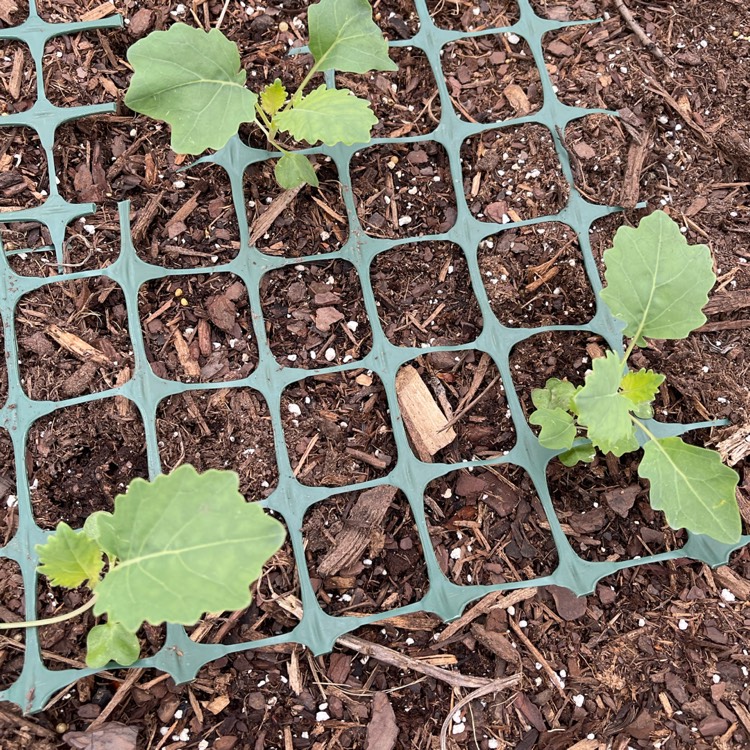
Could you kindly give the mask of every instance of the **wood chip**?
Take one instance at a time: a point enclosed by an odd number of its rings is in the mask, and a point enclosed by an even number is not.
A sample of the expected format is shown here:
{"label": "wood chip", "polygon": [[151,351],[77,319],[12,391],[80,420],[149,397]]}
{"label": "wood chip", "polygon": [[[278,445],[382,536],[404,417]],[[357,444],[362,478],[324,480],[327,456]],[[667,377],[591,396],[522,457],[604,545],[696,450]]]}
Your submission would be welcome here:
{"label": "wood chip", "polygon": [[204,708],[214,715],[218,715],[220,713],[230,704],[230,698],[226,695],[219,695],[206,704],[205,704]]}
{"label": "wood chip", "polygon": [[518,84],[510,84],[503,90],[503,94],[509,102],[515,113],[519,117],[524,116],[531,111],[531,104],[524,90]]}
{"label": "wood chip", "polygon": [[750,424],[745,424],[737,429],[731,436],[718,443],[716,447],[723,460],[731,466],[736,465],[741,460],[750,454]]}
{"label": "wood chip", "polygon": [[384,517],[398,489],[386,484],[363,492],[351,509],[344,523],[342,531],[336,536],[333,546],[318,564],[318,573],[323,577],[332,576],[357,561],[371,542],[374,534],[380,530]]}
{"label": "wood chip", "polygon": [[201,370],[197,361],[192,357],[188,346],[181,332],[175,327],[172,332],[174,346],[180,363],[184,370],[186,375],[191,378],[199,379],[201,374]]}
{"label": "wood chip", "polygon": [[108,1],[93,8],[82,15],[80,19],[82,21],[93,21],[102,19],[115,13],[116,11],[115,5],[112,2]]}
{"label": "wood chip", "polygon": [[8,85],[8,91],[13,99],[16,100],[20,97],[22,83],[22,79],[24,59],[24,55],[22,49],[16,49],[13,59],[12,69]]}
{"label": "wood chip", "polygon": [[427,461],[438,452],[456,439],[456,432],[450,427],[445,429],[448,424],[447,418],[435,401],[429,389],[415,368],[408,365],[400,369],[396,378],[396,388],[398,401],[406,428],[421,459]]}
{"label": "wood chip", "polygon": [[6,23],[10,25],[12,24],[12,14],[18,10],[18,4],[12,0],[0,0],[0,18]]}
{"label": "wood chip", "polygon": [[104,355],[101,351],[74,334],[64,331],[56,325],[52,324],[46,328],[46,333],[63,348],[79,359],[84,362],[91,362],[97,365],[109,367],[112,363],[108,357]]}

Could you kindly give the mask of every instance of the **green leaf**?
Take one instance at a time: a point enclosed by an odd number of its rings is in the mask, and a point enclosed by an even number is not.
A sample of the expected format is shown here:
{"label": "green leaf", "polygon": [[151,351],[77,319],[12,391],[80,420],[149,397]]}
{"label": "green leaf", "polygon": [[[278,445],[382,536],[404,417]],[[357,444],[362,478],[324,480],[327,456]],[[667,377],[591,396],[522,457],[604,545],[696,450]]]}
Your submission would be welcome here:
{"label": "green leaf", "polygon": [[544,389],[533,389],[531,395],[533,404],[538,408],[548,408],[550,409],[561,408],[566,411],[570,411],[573,405],[572,402],[576,389],[574,385],[568,381],[555,378],[547,379]]}
{"label": "green leaf", "polygon": [[263,564],[280,548],[284,538],[284,527],[256,504],[246,502],[238,490],[238,476],[233,472],[211,470],[199,475],[192,466],[183,465],[167,476],[159,476],[151,483],[134,478],[125,494],[115,498],[115,510],[106,523],[98,522],[97,527],[102,545],[117,558],[117,564],[98,585],[94,614],[105,614],[134,633],[144,620],[156,625],[164,621],[186,625],[194,623],[205,612],[243,609],[250,603],[249,585],[260,576]]}
{"label": "green leaf", "polygon": [[279,111],[286,101],[287,97],[287,91],[280,79],[277,78],[273,83],[268,85],[263,88],[260,94],[260,100],[262,108],[268,115],[273,116]]}
{"label": "green leaf", "polygon": [[595,358],[592,363],[592,370],[586,377],[584,386],[575,396],[579,424],[587,428],[587,435],[593,444],[605,453],[612,453],[617,456],[639,449],[629,412],[633,406],[633,402],[618,392],[623,375],[623,367],[618,356],[613,351],[608,351],[605,357]]}
{"label": "green leaf", "polygon": [[111,620],[104,624],[94,626],[88,633],[86,661],[87,666],[94,668],[100,668],[112,661],[123,666],[128,666],[137,660],[140,654],[140,644],[136,635],[124,627],[121,623]]}
{"label": "green leaf", "polygon": [[557,456],[562,464],[568,467],[572,467],[579,462],[590,463],[594,460],[596,453],[595,449],[591,442],[588,441],[576,446],[565,452]]}
{"label": "green leaf", "polygon": [[620,387],[623,396],[627,398],[635,404],[648,403],[654,400],[660,385],[665,380],[665,376],[654,371],[643,368],[636,372],[628,372],[622,379]]}
{"label": "green leaf", "polygon": [[539,437],[539,441],[542,446],[554,450],[571,448],[576,436],[576,429],[572,416],[561,408],[553,408],[541,407],[532,413],[529,418],[529,423],[542,427]]}
{"label": "green leaf", "polygon": [[398,67],[388,56],[388,45],[379,28],[372,19],[372,9],[368,0],[322,0],[308,7],[309,47],[319,70],[335,70],[345,72],[364,73],[371,70],[396,71]]}
{"label": "green leaf", "polygon": [[36,545],[36,550],[40,563],[38,570],[48,578],[52,585],[70,588],[76,588],[88,580],[90,589],[98,584],[98,578],[103,566],[102,552],[94,541],[81,531],[74,531],[66,522],[60,522],[55,531],[44,544]]}
{"label": "green leaf", "polygon": [[365,143],[369,141],[371,129],[377,122],[368,101],[358,98],[345,89],[329,89],[322,84],[289,108],[278,114],[274,121],[279,130],[288,132],[298,141],[305,141],[311,144],[322,142],[327,145]]}
{"label": "green leaf", "polygon": [[723,464],[718,452],[686,444],[681,438],[671,437],[652,440],[644,444],[644,456],[638,470],[640,476],[650,481],[650,500],[653,508],[664,511],[668,524],[674,528],[686,528],[693,532],[707,535],[723,543],[732,544],[739,540],[741,533],[741,521],[735,493],[739,478],[736,472]]}
{"label": "green leaf", "polygon": [[677,224],[662,211],[657,211],[642,219],[638,228],[620,227],[615,235],[613,246],[604,253],[606,288],[599,294],[614,315],[627,323],[623,335],[636,338],[636,345],[645,346],[645,338],[666,339],[684,338],[707,320],[701,311],[708,299],[708,293],[715,282],[710,251],[706,245],[689,246],[681,233]]}
{"label": "green leaf", "polygon": [[290,152],[283,155],[276,163],[274,172],[277,183],[285,190],[292,189],[306,183],[314,187],[318,187],[319,183],[317,176],[308,158],[302,154]]}
{"label": "green leaf", "polygon": [[208,148],[221,149],[237,131],[241,123],[254,121],[257,96],[245,87],[246,73],[240,69],[240,58],[237,46],[216,29],[207,32],[177,22],[166,31],[155,31],[128,48],[127,58],[135,71],[124,101],[131,110],[168,122],[172,128],[171,146],[177,153],[198,154]]}

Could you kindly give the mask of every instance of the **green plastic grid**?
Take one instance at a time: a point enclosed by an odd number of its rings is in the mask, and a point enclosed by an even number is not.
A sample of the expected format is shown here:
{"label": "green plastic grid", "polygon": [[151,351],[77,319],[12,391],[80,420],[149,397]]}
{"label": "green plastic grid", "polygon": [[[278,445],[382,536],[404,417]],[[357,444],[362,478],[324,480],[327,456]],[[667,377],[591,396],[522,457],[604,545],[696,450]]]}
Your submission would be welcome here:
{"label": "green plastic grid", "polygon": [[[193,643],[180,626],[168,625],[166,642],[159,652],[132,665],[166,671],[178,682],[190,681],[205,663],[230,653],[286,642],[302,643],[318,655],[331,650],[338,636],[393,616],[422,611],[433,612],[446,621],[459,616],[466,605],[492,591],[556,584],[581,595],[593,592],[597,580],[629,567],[687,556],[715,566],[726,562],[732,552],[750,542],[748,535],[731,547],[692,533],[682,548],[643,558],[609,562],[587,562],[576,554],[561,528],[546,483],[546,465],[557,454],[541,447],[525,421],[510,371],[509,353],[517,343],[545,331],[588,331],[602,336],[614,350],[622,350],[621,326],[601,304],[588,324],[516,328],[503,327],[490,308],[476,256],[480,241],[503,230],[556,220],[568,224],[577,234],[589,282],[596,293],[602,288],[589,241],[589,228],[597,220],[621,209],[590,203],[576,190],[569,158],[560,135],[571,121],[596,113],[617,115],[612,111],[566,106],[557,98],[543,59],[542,38],[548,32],[595,21],[554,22],[537,16],[528,0],[517,0],[521,18],[512,26],[464,32],[441,29],[431,20],[425,0],[414,0],[421,27],[413,37],[390,44],[422,49],[432,68],[442,106],[439,125],[427,135],[375,139],[369,144],[438,142],[447,152],[458,215],[452,229],[441,234],[385,240],[366,236],[355,210],[350,169],[351,159],[361,147],[314,148],[307,152],[328,155],[338,168],[349,224],[349,239],[340,251],[303,258],[270,257],[249,244],[250,233],[244,208],[243,175],[250,165],[278,157],[274,153],[247,147],[236,136],[222,151],[198,161],[222,166],[229,176],[242,249],[233,261],[209,268],[167,269],[140,260],[131,242],[128,202],[119,203],[121,249],[118,259],[108,268],[63,274],[64,229],[71,221],[94,212],[94,204],[71,204],[57,190],[52,148],[57,127],[67,121],[115,110],[111,104],[59,109],[47,100],[40,71],[45,42],[59,35],[121,26],[120,16],[92,22],[51,24],[39,18],[34,0],[30,0],[30,15],[21,26],[0,30],[0,37],[27,43],[37,70],[37,100],[29,111],[0,118],[0,127],[25,126],[36,130],[47,156],[50,195],[42,206],[2,214],[3,223],[38,220],[49,228],[61,274],[51,279],[19,276],[10,269],[5,254],[0,251],[0,314],[4,325],[9,398],[0,411],[0,424],[9,431],[13,444],[17,478],[19,530],[0,555],[19,564],[26,592],[35,592],[37,579],[34,547],[49,535],[34,523],[25,459],[25,444],[30,426],[42,417],[64,407],[121,395],[135,403],[144,422],[150,476],[158,475],[160,467],[155,418],[158,404],[166,397],[192,390],[251,387],[265,398],[271,415],[279,477],[277,489],[261,504],[281,515],[287,526],[297,566],[304,616],[291,632],[255,641],[229,645]],[[300,531],[307,508],[334,495],[387,484],[401,489],[411,506],[427,567],[430,589],[419,602],[364,617],[332,616],[321,609],[311,584]],[[457,585],[440,571],[430,540],[423,507],[423,493],[430,481],[461,468],[505,464],[521,466],[531,477],[546,514],[560,563],[550,575],[496,585]],[[125,296],[135,363],[131,380],[117,388],[56,402],[30,400],[21,387],[14,319],[16,304],[26,294],[48,284],[103,275],[119,284]],[[245,379],[230,382],[185,384],[156,377],[147,360],[137,307],[137,293],[142,284],[163,277],[228,272],[240,277],[248,291],[259,355],[258,367]],[[333,373],[365,367],[381,378],[387,396],[398,460],[387,476],[359,484],[333,488],[304,486],[294,477],[283,435],[280,398],[285,387],[319,373]],[[414,456],[409,445],[396,398],[395,377],[400,365],[431,351],[459,351],[474,349],[489,353],[499,369],[517,437],[516,445],[503,457],[452,464],[425,464]],[[311,370],[278,365],[269,348],[260,302],[260,278],[271,269],[338,258],[349,260],[357,268],[373,340],[371,352],[355,362]],[[380,323],[369,272],[374,257],[396,246],[438,240],[450,241],[462,247],[484,321],[483,330],[474,341],[460,345],[424,348],[396,347],[387,339]],[[464,195],[460,154],[461,144],[473,135],[529,123],[548,128],[571,195],[560,213],[507,224],[480,221],[471,214]],[[541,80],[544,106],[533,114],[487,125],[461,121],[452,105],[440,61],[440,49],[457,39],[513,32],[528,42]],[[102,671],[88,668],[51,671],[43,665],[36,629],[27,630],[24,666],[18,678],[0,697],[29,711],[41,710],[52,694],[84,676]],[[715,424],[678,425],[651,421],[648,428],[660,438]],[[36,618],[35,596],[26,595],[26,618]]]}

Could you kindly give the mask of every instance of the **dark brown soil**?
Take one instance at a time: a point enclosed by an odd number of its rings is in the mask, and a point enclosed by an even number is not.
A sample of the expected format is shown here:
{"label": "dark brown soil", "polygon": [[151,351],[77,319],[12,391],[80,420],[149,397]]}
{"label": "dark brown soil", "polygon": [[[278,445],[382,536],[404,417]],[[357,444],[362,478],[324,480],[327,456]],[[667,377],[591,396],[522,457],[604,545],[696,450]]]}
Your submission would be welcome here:
{"label": "dark brown soil", "polygon": [[[486,696],[457,712],[456,701],[468,692],[342,648],[318,659],[291,644],[235,654],[207,664],[188,686],[145,672],[110,717],[140,729],[139,748],[318,749],[369,748],[367,734],[383,736],[383,719],[373,696],[381,692],[393,707],[398,749],[439,747],[440,724],[449,716],[448,748],[733,750],[750,746],[750,696],[747,647],[750,553],[746,548],[717,570],[682,560],[628,569],[599,583],[594,594],[577,601],[560,589],[541,589],[508,609],[493,599],[442,641],[436,617],[420,612],[359,630],[357,635],[466,675],[498,677],[521,672],[519,689]],[[589,238],[598,262],[620,225],[639,221],[638,200],[667,211],[683,226],[687,240],[710,244],[719,280],[708,309],[708,324],[684,341],[655,343],[632,360],[668,375],[657,402],[657,418],[680,421],[726,418],[728,427],[689,436],[712,446],[748,425],[748,269],[750,13],[741,0],[624,3],[666,59],[637,39],[612,0],[530,0],[538,14],[558,20],[604,18],[602,23],[554,31],[544,39],[546,67],[563,103],[620,110],[621,119],[596,114],[570,123],[564,136],[579,191],[592,202],[630,209],[595,223]],[[170,152],[168,128],[131,114],[121,103],[127,80],[126,49],[137,37],[178,20],[215,26],[223,2],[170,6],[121,0],[127,28],[54,40],[46,49],[45,90],[61,107],[116,100],[117,114],[68,122],[56,134],[55,157],[61,192],[69,201],[97,203],[98,212],[67,228],[64,270],[105,269],[120,252],[116,201],[130,199],[135,248],[144,260],[170,268],[212,268],[240,252],[237,223],[225,173],[217,165],[177,170],[190,162]],[[503,325],[520,327],[585,323],[595,308],[577,240],[558,222],[490,234],[477,251],[483,289],[473,287],[461,248],[428,240],[385,250],[369,268],[383,330],[397,346],[469,344],[483,329],[476,298],[484,294]],[[444,232],[456,222],[453,185],[461,183],[474,217],[499,224],[556,214],[565,204],[568,189],[547,127],[528,123],[469,138],[462,146],[463,174],[453,181],[444,148],[437,143],[365,146],[351,164],[358,216],[367,235],[398,240]],[[445,576],[460,585],[533,579],[554,569],[557,557],[535,487],[522,469],[501,465],[452,471],[429,484],[423,494],[432,550]],[[46,530],[62,519],[76,526],[146,470],[142,422],[132,402],[111,398],[53,412],[32,426],[26,448],[35,519]],[[118,288],[101,276],[87,282],[53,282],[23,299],[16,312],[24,388],[33,398],[57,400],[123,383],[132,364]],[[387,401],[378,374],[357,368],[343,374],[310,376],[286,389],[283,398],[284,435],[292,467],[303,484],[335,487],[385,476],[397,462]],[[207,272],[152,283],[141,289],[140,311],[153,371],[170,380],[219,384],[248,375],[258,363],[252,316],[242,282]],[[271,346],[280,366],[315,367],[357,360],[371,348],[360,285],[368,269],[313,259],[265,275],[260,299]],[[323,577],[316,571],[361,493],[335,496],[310,508],[304,523],[307,560],[321,607],[337,615],[389,610],[425,595],[424,560],[409,504],[399,491],[352,568]],[[685,542],[650,507],[635,471],[637,455],[568,470],[553,461],[547,470],[552,501],[573,549],[587,560],[625,560],[679,547]],[[157,416],[161,460],[167,470],[181,461],[238,471],[249,499],[265,498],[277,481],[267,407],[253,390],[216,388],[162,401]],[[281,196],[268,165],[251,166],[245,178],[245,205],[255,245],[266,254],[298,259],[344,248],[349,230],[336,166],[317,157],[320,189],[303,188],[269,227],[259,221]],[[542,98],[524,39],[484,35],[447,46],[442,57],[453,105],[465,121],[495,122],[538,109]],[[229,4],[222,29],[238,41],[251,82],[300,81],[306,61],[286,54],[306,41],[306,2]],[[379,117],[378,136],[429,134],[441,114],[432,73],[417,46],[392,50],[399,73],[339,78],[370,99]],[[5,704],[0,710],[0,749],[62,748],[61,732],[85,729],[117,693],[125,672],[84,678],[28,722]],[[234,643],[292,630],[300,591],[288,543],[264,571],[247,611],[206,617],[205,642]],[[513,384],[528,415],[531,389],[557,375],[579,383],[603,342],[582,332],[534,335],[511,353]],[[30,129],[15,128],[0,143],[0,209],[39,206],[50,192],[45,157]],[[514,441],[499,380],[454,427],[458,438],[434,458],[448,462],[503,454]],[[439,27],[477,31],[513,24],[519,16],[515,0],[427,1]],[[0,224],[0,238],[13,271],[52,277],[60,271],[48,247],[47,228],[29,223]],[[481,364],[481,351],[412,359],[433,394],[455,409]],[[15,42],[0,44],[1,112],[26,110],[35,98],[29,52]],[[44,634],[45,664],[53,670],[82,662],[85,620]],[[0,432],[0,542],[7,543],[17,524],[10,439]],[[373,0],[375,17],[390,39],[408,39],[419,26],[411,0]],[[0,620],[23,615],[23,586],[14,563],[0,559]],[[52,323],[118,362],[89,369],[47,334]],[[40,0],[40,14],[54,22],[80,20],[99,0]],[[0,636],[0,687],[19,675],[24,639]],[[76,607],[82,595],[43,590],[41,616]],[[0,2],[0,28],[22,21],[28,4]],[[747,457],[739,457],[740,501],[746,514],[750,484]],[[161,633],[143,632],[144,654],[159,648]],[[495,380],[494,363],[477,386],[477,396]],[[262,148],[263,140],[243,127],[242,138]]]}

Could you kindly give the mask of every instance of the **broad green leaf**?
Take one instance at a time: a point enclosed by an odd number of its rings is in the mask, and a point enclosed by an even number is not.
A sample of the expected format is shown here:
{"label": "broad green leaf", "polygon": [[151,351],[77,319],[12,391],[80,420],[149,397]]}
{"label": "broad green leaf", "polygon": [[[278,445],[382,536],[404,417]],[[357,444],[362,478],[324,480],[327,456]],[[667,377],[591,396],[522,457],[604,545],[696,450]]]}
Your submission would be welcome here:
{"label": "broad green leaf", "polygon": [[568,381],[552,378],[547,380],[544,389],[533,389],[531,395],[533,404],[538,408],[548,408],[550,409],[561,408],[566,411],[570,411],[572,406],[572,401],[576,391],[575,386]]}
{"label": "broad green leaf", "polygon": [[221,149],[237,131],[241,123],[254,121],[257,96],[245,87],[246,73],[240,69],[240,58],[237,45],[225,37],[221,31],[213,29],[207,33],[200,29],[178,23],[171,26],[168,31],[157,31],[138,41],[128,49],[127,57],[135,73],[123,102],[132,110],[169,123],[172,128],[171,146],[177,153],[198,154],[208,148]]}
{"label": "broad green leaf", "polygon": [[98,584],[98,578],[103,566],[102,552],[94,541],[82,531],[74,531],[66,522],[60,522],[55,531],[44,544],[37,545],[36,549],[40,563],[38,570],[49,579],[52,585],[70,588],[76,588],[88,580],[90,589]]}
{"label": "broad green leaf", "polygon": [[110,528],[112,517],[111,513],[104,511],[96,511],[87,517],[84,523],[83,530],[86,535],[95,542],[100,549],[109,557],[111,562],[114,555],[114,551],[106,543],[108,539],[113,539],[114,535]]}
{"label": "broad green leaf", "polygon": [[618,392],[623,375],[623,368],[619,358],[614,352],[608,351],[605,357],[595,358],[592,363],[592,370],[586,377],[584,386],[575,396],[579,424],[587,428],[587,435],[591,442],[603,452],[620,456],[627,452],[637,450],[638,444],[635,435],[635,429],[630,418],[629,412],[634,403]]}
{"label": "broad green leaf", "polygon": [[568,467],[575,466],[578,462],[591,463],[595,457],[596,453],[595,449],[591,442],[584,442],[559,455],[558,458],[562,464]]}
{"label": "broad green leaf", "polygon": [[371,70],[396,71],[398,67],[388,56],[388,45],[381,31],[372,18],[372,9],[368,0],[322,0],[308,7],[309,48],[315,60],[317,68],[321,70],[335,70],[343,72],[364,73]]}
{"label": "broad green leaf", "polygon": [[664,511],[668,524],[674,528],[686,528],[693,532],[707,535],[723,543],[730,544],[737,542],[741,534],[741,521],[735,493],[739,478],[736,472],[723,464],[717,452],[687,444],[678,437],[650,440],[644,446],[644,456],[638,470],[640,476],[650,481],[650,501],[653,508]]}
{"label": "broad green leaf", "polygon": [[273,116],[279,111],[286,101],[287,97],[287,91],[280,79],[277,78],[273,83],[268,85],[261,91],[260,96],[261,105],[263,109],[268,115]]}
{"label": "broad green leaf", "polygon": [[287,190],[292,189],[306,183],[318,188],[319,182],[317,176],[308,158],[302,154],[290,152],[283,155],[276,163],[274,172],[276,180],[280,187]]}
{"label": "broad green leaf", "polygon": [[128,666],[137,660],[140,654],[140,644],[136,635],[124,627],[121,623],[111,620],[104,624],[94,626],[88,633],[86,661],[87,666],[94,668],[100,668],[112,661],[124,666]]}
{"label": "broad green leaf", "polygon": [[539,437],[539,441],[542,446],[554,450],[571,448],[576,436],[576,429],[572,416],[566,411],[558,407],[553,409],[545,407],[541,407],[532,413],[529,418],[529,423],[542,427]]}
{"label": "broad green leaf", "polygon": [[297,141],[305,141],[311,144],[322,142],[327,145],[365,143],[369,141],[371,129],[377,122],[368,101],[358,98],[345,89],[329,89],[322,84],[289,108],[277,114],[274,121],[280,130],[289,132]]}
{"label": "broad green leaf", "polygon": [[661,383],[665,381],[665,376],[654,371],[643,368],[636,372],[628,372],[622,379],[620,387],[622,394],[636,405],[652,402],[654,399]]}
{"label": "broad green leaf", "polygon": [[715,282],[710,251],[706,245],[688,245],[677,224],[662,211],[657,211],[642,219],[637,229],[622,226],[616,233],[612,247],[604,253],[606,287],[600,294],[614,316],[625,321],[624,336],[636,338],[637,345],[644,346],[646,338],[665,339],[685,338],[689,333],[703,324],[706,319],[701,310],[708,300],[708,293]]}
{"label": "broad green leaf", "polygon": [[246,502],[238,490],[238,476],[233,472],[211,470],[199,475],[192,466],[183,465],[167,476],[159,476],[151,483],[134,478],[125,494],[117,497],[111,518],[97,524],[102,545],[117,558],[117,564],[98,585],[94,614],[105,614],[134,633],[144,620],[156,625],[164,621],[186,625],[195,623],[204,612],[242,609],[250,603],[250,583],[259,577],[263,565],[280,547],[284,538],[284,527],[256,504]]}

